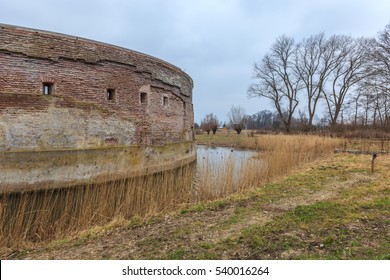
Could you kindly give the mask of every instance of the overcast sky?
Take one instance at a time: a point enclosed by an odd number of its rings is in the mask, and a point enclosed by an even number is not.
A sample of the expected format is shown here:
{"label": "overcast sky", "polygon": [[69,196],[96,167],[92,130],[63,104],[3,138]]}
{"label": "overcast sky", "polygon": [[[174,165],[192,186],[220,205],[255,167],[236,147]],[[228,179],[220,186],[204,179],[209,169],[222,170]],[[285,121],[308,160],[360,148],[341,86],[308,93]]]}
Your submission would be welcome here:
{"label": "overcast sky", "polygon": [[252,114],[264,109],[272,108],[267,100],[247,98],[247,89],[252,80],[252,70],[254,62],[260,60],[279,36],[284,34],[298,40],[323,31],[328,36],[335,34],[374,37],[390,22],[390,0],[298,0],[294,1],[280,0],[161,0],[61,0],[57,1],[41,0],[0,0],[0,23],[10,24],[53,31],[100,41],[139,51],[165,60],[181,68],[193,78],[195,85],[193,95],[196,123],[208,113],[215,113],[220,120],[226,120],[228,111],[232,105],[244,107],[247,114]]}

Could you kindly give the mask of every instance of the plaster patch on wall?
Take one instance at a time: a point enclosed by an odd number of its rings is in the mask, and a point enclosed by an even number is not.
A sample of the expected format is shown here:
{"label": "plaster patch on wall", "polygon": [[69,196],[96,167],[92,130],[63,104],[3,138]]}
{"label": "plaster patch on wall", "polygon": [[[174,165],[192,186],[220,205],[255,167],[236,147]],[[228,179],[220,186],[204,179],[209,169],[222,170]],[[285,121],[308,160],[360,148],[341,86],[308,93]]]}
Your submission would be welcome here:
{"label": "plaster patch on wall", "polygon": [[4,121],[4,116],[0,118],[0,148],[3,147],[7,150],[22,150],[26,149],[39,150],[45,150],[73,148],[83,149],[104,146],[106,138],[114,138],[118,140],[118,145],[130,145],[135,144],[135,127],[133,123],[115,116],[104,118],[97,112],[92,111],[89,115],[83,110],[72,108],[57,108],[51,107],[45,112],[38,112],[27,114],[19,114]]}
{"label": "plaster patch on wall", "polygon": [[111,116],[107,118],[104,118],[100,115],[94,112],[90,116],[87,125],[87,131],[86,135],[89,143],[95,143],[99,145],[108,144],[105,139],[116,139],[116,143],[119,145],[131,145],[136,144],[136,128],[133,122],[116,116]]}

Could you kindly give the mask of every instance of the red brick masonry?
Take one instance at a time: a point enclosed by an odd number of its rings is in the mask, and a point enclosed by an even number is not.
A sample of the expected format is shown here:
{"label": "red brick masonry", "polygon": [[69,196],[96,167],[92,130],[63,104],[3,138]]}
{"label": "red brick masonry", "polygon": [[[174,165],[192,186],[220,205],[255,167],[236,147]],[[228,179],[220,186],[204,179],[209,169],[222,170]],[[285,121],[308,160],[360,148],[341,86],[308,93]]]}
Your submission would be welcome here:
{"label": "red brick masonry", "polygon": [[157,172],[192,162],[196,159],[193,131],[192,79],[177,67],[159,59],[134,51],[102,43],[67,35],[0,24],[0,191],[48,187],[78,184],[85,181]]}
{"label": "red brick masonry", "polygon": [[192,79],[177,67],[159,59],[127,49],[76,37],[49,32],[6,25],[0,25],[0,151],[41,150],[76,148],[92,148],[116,145],[160,145],[169,142],[193,141],[192,129],[193,123],[192,89],[193,85]]}

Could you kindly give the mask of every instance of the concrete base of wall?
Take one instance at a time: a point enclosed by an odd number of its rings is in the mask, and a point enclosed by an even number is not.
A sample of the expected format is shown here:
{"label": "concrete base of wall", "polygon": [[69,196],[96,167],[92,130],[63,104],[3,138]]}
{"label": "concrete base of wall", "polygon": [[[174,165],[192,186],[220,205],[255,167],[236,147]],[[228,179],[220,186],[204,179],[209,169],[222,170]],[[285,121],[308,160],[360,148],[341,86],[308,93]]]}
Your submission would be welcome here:
{"label": "concrete base of wall", "polygon": [[31,151],[27,152],[0,152],[0,193],[9,192],[15,192],[35,190],[51,188],[60,188],[73,186],[92,182],[97,183],[131,177],[150,174],[176,168],[182,165],[188,164],[196,160],[196,144],[193,142],[177,143],[167,144],[163,146],[125,146],[96,149],[43,151],[35,152]]}

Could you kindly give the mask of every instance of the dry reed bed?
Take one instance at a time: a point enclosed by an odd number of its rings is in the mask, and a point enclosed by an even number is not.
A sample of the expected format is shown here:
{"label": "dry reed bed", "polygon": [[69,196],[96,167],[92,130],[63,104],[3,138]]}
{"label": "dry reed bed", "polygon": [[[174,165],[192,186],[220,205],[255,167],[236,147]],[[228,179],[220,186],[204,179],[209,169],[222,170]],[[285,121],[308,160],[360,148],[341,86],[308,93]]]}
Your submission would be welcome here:
{"label": "dry reed bed", "polygon": [[[6,193],[0,197],[0,214],[1,220],[0,245],[10,247],[24,246],[31,243],[47,242],[54,239],[61,238],[90,227],[107,223],[115,219],[128,219],[134,216],[147,217],[172,210],[184,204],[210,200],[233,193],[256,187],[271,181],[280,176],[288,174],[307,163],[331,154],[339,143],[338,139],[313,136],[272,136],[264,135],[251,140],[251,147],[262,151],[257,159],[243,162],[237,171],[233,160],[227,160],[218,166],[210,164],[200,165],[187,165],[171,171],[147,176],[140,176],[124,180],[114,180],[108,178],[107,183],[97,185],[92,182],[83,186],[56,190],[46,189],[42,191],[26,192],[18,194]],[[248,137],[244,136],[242,146]]]}
{"label": "dry reed bed", "polygon": [[[317,136],[293,135],[265,135],[254,137],[247,137],[243,135],[233,138],[234,147],[246,148],[260,151],[255,160],[250,160],[242,162],[238,170],[234,171],[234,167],[235,163],[230,159],[225,159],[223,165],[206,165],[202,166],[198,165],[198,176],[202,178],[199,181],[199,194],[200,200],[206,200],[213,199],[236,192],[240,192],[272,181],[281,176],[287,175],[300,168],[304,165],[315,160],[320,159],[333,154],[336,147],[340,146],[341,140],[334,138],[321,137]],[[219,139],[215,138],[210,141],[215,145],[218,145]],[[226,144],[226,139],[222,138],[222,142]],[[207,142],[203,138],[202,143]]]}
{"label": "dry reed bed", "polygon": [[194,169],[194,163],[173,170],[146,176],[140,176],[122,180],[113,180],[107,177],[107,182],[103,184],[97,184],[91,183],[81,186],[53,190],[44,186],[44,190],[40,191],[26,192],[16,194],[8,192],[0,196],[0,207],[1,226],[0,233],[0,244],[9,247],[49,241],[53,239],[62,238],[76,232],[98,225],[102,225],[116,219],[128,219],[134,216],[146,217],[170,210],[177,205],[193,201]]}

